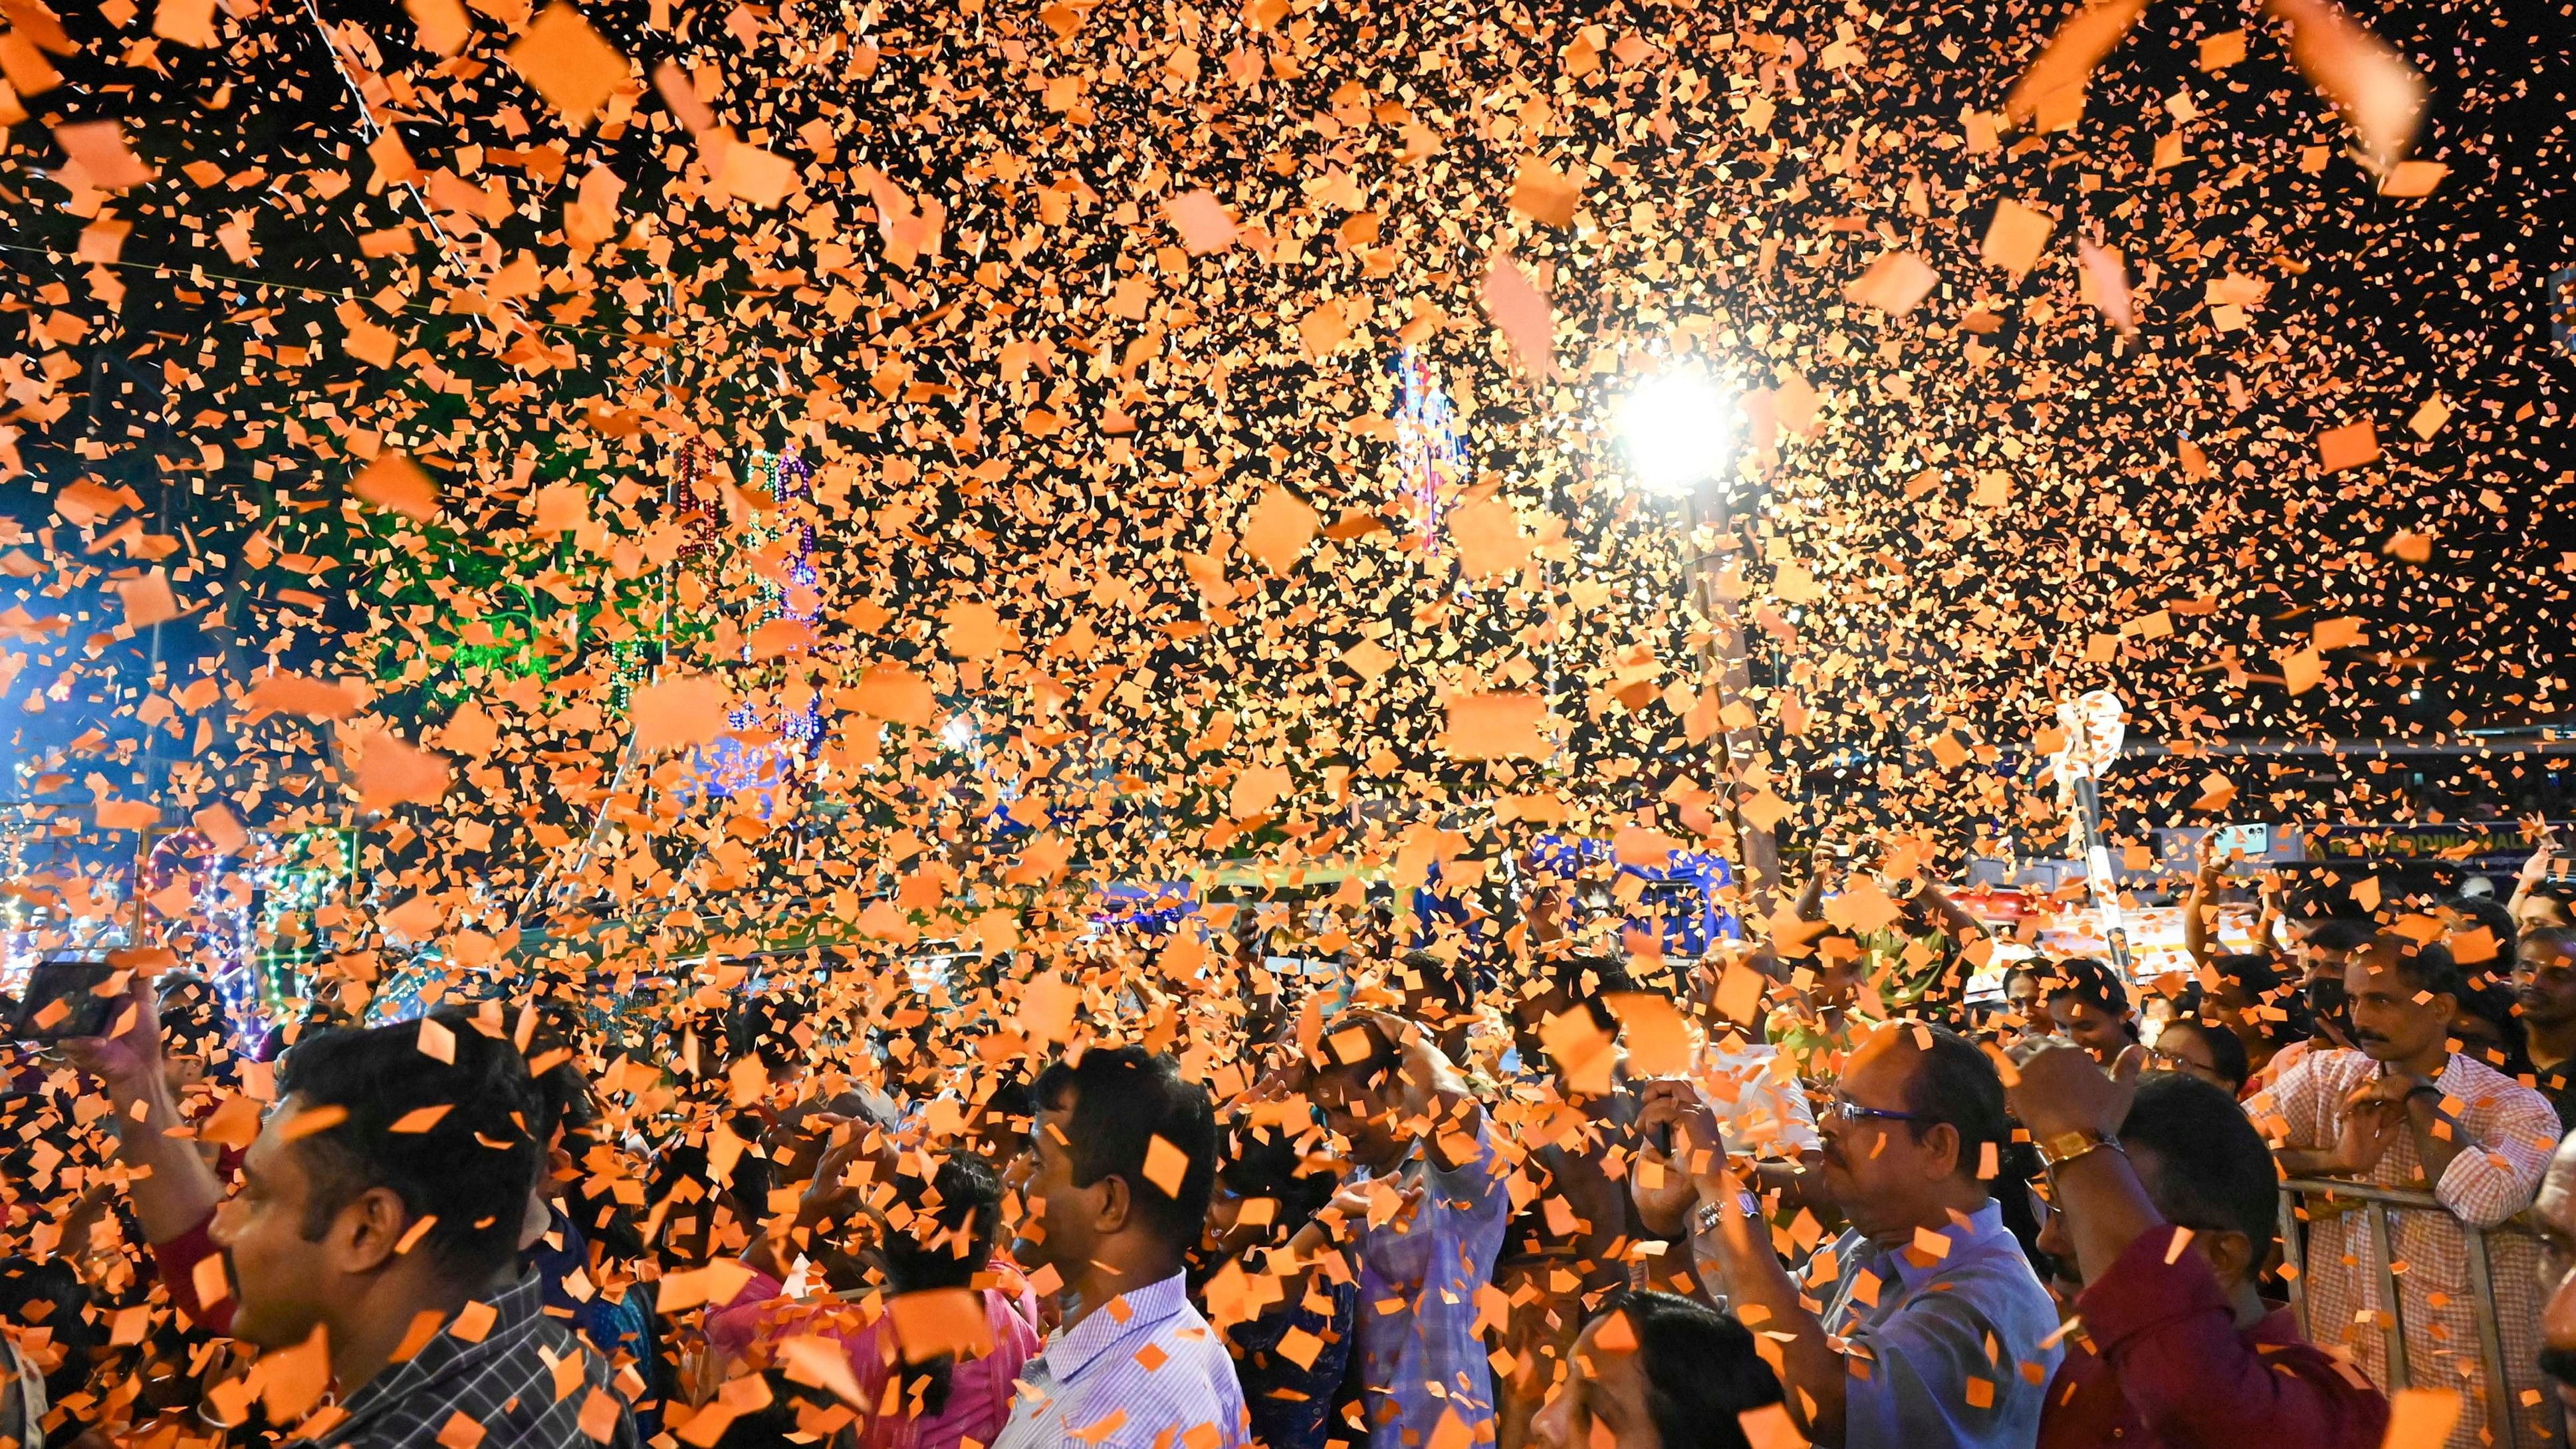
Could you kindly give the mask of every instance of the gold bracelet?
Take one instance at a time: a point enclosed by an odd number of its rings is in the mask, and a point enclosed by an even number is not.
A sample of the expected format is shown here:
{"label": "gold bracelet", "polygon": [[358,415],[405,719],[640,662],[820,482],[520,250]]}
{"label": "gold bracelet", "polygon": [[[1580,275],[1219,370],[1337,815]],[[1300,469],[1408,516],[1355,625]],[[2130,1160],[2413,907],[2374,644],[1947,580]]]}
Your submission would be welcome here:
{"label": "gold bracelet", "polygon": [[2109,1135],[2097,1132],[2067,1131],[2037,1144],[2038,1152],[2046,1168],[2053,1173],[2067,1163],[2104,1148],[2125,1154],[2118,1141]]}

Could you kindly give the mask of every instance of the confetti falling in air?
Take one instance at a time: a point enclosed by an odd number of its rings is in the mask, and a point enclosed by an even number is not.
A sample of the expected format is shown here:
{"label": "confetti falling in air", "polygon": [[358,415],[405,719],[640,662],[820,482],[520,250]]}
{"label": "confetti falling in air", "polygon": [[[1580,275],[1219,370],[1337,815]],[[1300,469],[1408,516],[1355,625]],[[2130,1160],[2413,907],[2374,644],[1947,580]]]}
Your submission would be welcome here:
{"label": "confetti falling in air", "polygon": [[[2062,700],[2111,687],[2161,755],[2122,767],[2116,834],[2237,817],[2321,827],[2431,820],[2440,791],[2205,753],[2221,740],[2449,742],[2564,720],[2575,469],[2567,446],[2565,26],[2549,6],[2268,4],[1648,5],[1634,16],[1425,4],[692,5],[412,1],[363,23],[304,5],[9,6],[0,159],[0,701],[8,706],[7,923],[26,943],[108,942],[208,976],[242,1031],[322,1001],[380,1013],[543,985],[614,1011],[675,1019],[759,978],[817,975],[834,1021],[937,1012],[944,1065],[990,1073],[1058,1043],[1150,1038],[1229,1098],[1246,1087],[1241,1003],[1290,902],[1424,901],[1425,942],[1509,973],[1531,954],[1512,895],[1536,839],[1653,837],[1725,861],[1878,831],[1920,867],[2060,852],[2065,824],[2038,770]],[[1730,403],[1688,505],[1637,487],[1618,405],[1668,372],[1703,375]],[[2464,758],[2452,783],[2513,794],[2532,763]],[[1176,899],[1186,925],[1126,931],[1118,902]],[[1725,925],[1771,932],[1735,870]]]}

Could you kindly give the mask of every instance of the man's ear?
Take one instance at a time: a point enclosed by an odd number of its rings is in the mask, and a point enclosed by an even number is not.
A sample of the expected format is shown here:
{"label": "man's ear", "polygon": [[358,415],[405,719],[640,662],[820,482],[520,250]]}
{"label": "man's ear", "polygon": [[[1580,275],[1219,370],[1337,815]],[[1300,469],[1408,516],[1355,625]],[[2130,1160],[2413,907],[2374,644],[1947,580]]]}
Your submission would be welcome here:
{"label": "man's ear", "polygon": [[2196,1233],[2196,1240],[2222,1284],[2243,1281],[2256,1277],[2262,1266],[2262,1258],[2268,1255],[2271,1244],[2269,1238],[2259,1241],[2243,1231],[2201,1232]]}
{"label": "man's ear", "polygon": [[344,1274],[361,1274],[375,1271],[389,1264],[413,1222],[399,1194],[387,1186],[366,1189],[337,1212],[322,1243],[332,1269]]}
{"label": "man's ear", "polygon": [[1944,1163],[1937,1172],[1927,1171],[1927,1177],[1937,1179],[1956,1175],[1963,1166],[1961,1155],[1964,1145],[1958,1129],[1953,1123],[1933,1123],[1924,1129],[1921,1143],[1932,1160]]}
{"label": "man's ear", "polygon": [[1118,1232],[1128,1225],[1133,1208],[1133,1195],[1128,1181],[1122,1175],[1108,1174],[1084,1191],[1099,1193],[1098,1205],[1093,1212],[1093,1231],[1101,1237]]}

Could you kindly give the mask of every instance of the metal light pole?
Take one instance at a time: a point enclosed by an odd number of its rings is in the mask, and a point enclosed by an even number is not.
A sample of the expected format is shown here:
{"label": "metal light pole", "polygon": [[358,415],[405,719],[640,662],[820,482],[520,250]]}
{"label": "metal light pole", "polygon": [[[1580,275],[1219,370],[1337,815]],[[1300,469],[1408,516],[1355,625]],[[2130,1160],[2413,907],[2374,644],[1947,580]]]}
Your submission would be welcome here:
{"label": "metal light pole", "polygon": [[[1745,632],[1736,605],[1718,588],[1726,557],[1724,551],[1695,552],[1699,531],[1722,538],[1731,526],[1727,494],[1720,481],[1738,438],[1737,404],[1702,373],[1680,369],[1649,379],[1622,406],[1618,425],[1630,452],[1633,476],[1647,492],[1679,501],[1685,587],[1709,625],[1711,638],[1704,651],[1707,673],[1716,684],[1721,707],[1744,698],[1749,683]],[[1778,885],[1777,845],[1773,832],[1746,822],[1733,789],[1758,749],[1757,733],[1750,725],[1718,732],[1715,741],[1729,821],[1734,828],[1752,910],[1767,917]]]}
{"label": "metal light pole", "polygon": [[2059,788],[2059,807],[2066,812],[2074,855],[2086,864],[2089,890],[2104,927],[2114,967],[2125,982],[2131,974],[2128,940],[2101,820],[2098,781],[2118,756],[2125,731],[2124,706],[2115,692],[2098,690],[2058,704],[2058,720],[2067,740],[2063,749],[2050,757]]}

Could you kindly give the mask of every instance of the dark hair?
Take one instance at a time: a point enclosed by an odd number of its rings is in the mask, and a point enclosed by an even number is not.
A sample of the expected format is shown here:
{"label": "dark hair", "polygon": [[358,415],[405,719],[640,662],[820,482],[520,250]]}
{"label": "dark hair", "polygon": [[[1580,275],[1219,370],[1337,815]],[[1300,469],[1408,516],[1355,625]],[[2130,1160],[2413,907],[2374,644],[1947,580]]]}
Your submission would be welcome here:
{"label": "dark hair", "polygon": [[[1343,1076],[1370,1088],[1395,1080],[1402,1068],[1403,1050],[1401,1041],[1391,1035],[1375,1021],[1362,1016],[1346,1027],[1327,1024],[1317,1045],[1318,1074]],[[1349,1032],[1359,1033],[1367,1043],[1367,1052],[1357,1060],[1345,1060],[1345,1049],[1334,1040]]]}
{"label": "dark hair", "polygon": [[1397,985],[1418,990],[1428,999],[1437,1001],[1456,1014],[1472,1013],[1475,1005],[1476,983],[1474,969],[1463,962],[1448,960],[1431,951],[1414,951],[1400,959]]}
{"label": "dark hair", "polygon": [[2323,921],[2305,937],[2305,944],[2316,949],[2347,953],[2361,948],[2373,939],[2376,931],[2370,922],[2346,917],[2333,917]]}
{"label": "dark hair", "polygon": [[83,1284],[70,1264],[58,1257],[41,1263],[20,1255],[0,1260],[0,1321],[26,1328],[48,1330],[59,1357],[42,1375],[49,1404],[59,1406],[88,1385],[94,1371],[93,1352],[107,1345],[109,1334],[91,1290]]}
{"label": "dark hair", "polygon": [[2504,904],[2488,896],[2461,896],[2445,903],[2450,909],[2470,920],[2467,929],[2484,928],[2492,941],[2492,954],[2476,963],[2458,962],[2458,951],[2453,952],[2455,962],[2464,970],[2484,974],[2510,973],[2519,933],[2514,917]]}
{"label": "dark hair", "polygon": [[2249,996],[2259,999],[2268,997],[2285,987],[2285,977],[2278,962],[2269,952],[2256,952],[2218,954],[2210,963],[2211,972],[2223,981],[2235,983]]}
{"label": "dark hair", "polygon": [[1906,1085],[1905,1110],[1917,1119],[1907,1125],[1918,1142],[1929,1126],[1945,1123],[1954,1127],[1960,1139],[1956,1172],[1981,1178],[1986,1146],[1992,1143],[1998,1154],[2012,1135],[2004,1089],[1996,1067],[1981,1048],[1945,1026],[1903,1022],[1889,1028],[1903,1033],[1911,1046],[1928,1040],[1928,1046],[1915,1051],[1915,1067]]}
{"label": "dark hair", "polygon": [[2540,942],[2551,954],[2576,959],[2576,925],[2562,926],[2535,926],[2522,933],[2516,944],[2517,954],[2522,943]]}
{"label": "dark hair", "polygon": [[[367,1189],[385,1186],[398,1194],[411,1217],[436,1219],[419,1245],[443,1269],[460,1279],[481,1280],[512,1260],[543,1157],[532,1131],[538,1103],[522,1057],[508,1040],[486,1036],[473,1016],[452,1009],[425,1018],[444,1029],[452,1046],[452,1063],[424,1051],[421,1021],[408,1021],[377,1028],[328,1030],[306,1037],[287,1056],[277,1086],[307,1108],[339,1108],[347,1115],[339,1122],[297,1140],[301,1159],[312,1179],[302,1231],[318,1241],[335,1213]],[[393,1131],[405,1118],[437,1108],[447,1109],[423,1130]]]}
{"label": "dark hair", "polygon": [[[1065,1144],[1076,1186],[1089,1186],[1113,1174],[1126,1182],[1138,1216],[1158,1239],[1177,1254],[1198,1241],[1213,1187],[1216,1132],[1212,1105],[1204,1087],[1184,1080],[1169,1059],[1132,1046],[1084,1052],[1078,1063],[1057,1062],[1047,1067],[1032,1087],[1032,1099],[1042,1111],[1065,1111],[1069,1094],[1071,1120]],[[1186,1165],[1176,1193],[1168,1195],[1144,1173],[1151,1144],[1158,1137],[1183,1154]]]}
{"label": "dark hair", "polygon": [[2236,984],[2255,1008],[2267,1007],[2279,1013],[2278,1017],[2264,1015],[2259,1009],[2249,1014],[2256,1030],[2278,1047],[2313,1035],[2313,1020],[2303,993],[2294,988],[2278,959],[2267,952],[2220,954],[2210,962],[2210,971],[2223,981]]}
{"label": "dark hair", "polygon": [[2232,1032],[2199,1018],[2186,1016],[2173,1018],[2164,1025],[2163,1032],[2168,1033],[2177,1028],[2190,1029],[2208,1045],[2213,1067],[2228,1083],[2231,1089],[2241,1091],[2251,1076],[2250,1059],[2243,1041]]}
{"label": "dark hair", "polygon": [[2092,1006],[2114,1020],[2125,1024],[2133,1038],[2137,1033],[2135,1014],[2127,987],[2110,965],[2096,958],[2078,956],[2054,963],[2046,971],[2050,998],[2063,997]]}
{"label": "dark hair", "polygon": [[767,1403],[755,1410],[728,1417],[724,1431],[709,1449],[777,1449],[780,1445],[825,1442],[807,1433],[809,1424],[830,1421],[840,1402],[829,1390],[798,1383],[781,1368],[768,1368],[750,1376],[764,1381],[768,1391]]}
{"label": "dark hair", "polygon": [[[894,1201],[912,1212],[904,1227],[889,1226],[881,1239],[890,1291],[896,1295],[935,1289],[967,1289],[989,1265],[1000,1223],[1001,1183],[991,1168],[972,1155],[958,1152],[945,1158],[930,1181],[908,1175],[897,1176]],[[918,1398],[922,1416],[938,1415],[946,1408],[954,1355],[942,1355],[906,1369],[899,1392],[904,1399]]]}
{"label": "dark hair", "polygon": [[[2463,972],[2462,984],[2456,999],[2459,1013],[2482,1020],[2492,1028],[2503,1057],[2501,1061],[2490,1059],[2488,1065],[2518,1073],[2525,1070],[2526,1031],[2512,988],[2482,977],[2475,985],[2468,984]],[[2488,1048],[2470,1054],[2486,1056],[2496,1049]]]}
{"label": "dark hair", "polygon": [[966,1286],[988,1266],[999,1228],[1002,1190],[998,1175],[980,1159],[963,1152],[944,1157],[931,1180],[899,1174],[893,1201],[911,1210],[906,1226],[888,1230],[883,1243],[891,1289],[897,1293]]}
{"label": "dark hair", "polygon": [[1734,1318],[1719,1314],[1698,1301],[1659,1291],[1628,1292],[1609,1312],[1625,1314],[1633,1329],[1647,1406],[1665,1449],[1750,1449],[1740,1418],[1744,1413],[1784,1401],[1776,1376],[1757,1351],[1752,1333]]}
{"label": "dark hair", "polygon": [[726,1020],[728,1037],[727,1065],[755,1055],[768,1070],[781,1072],[809,1054],[794,1038],[795,1029],[813,1014],[809,1005],[797,997],[772,994],[751,998]]}
{"label": "dark hair", "polygon": [[2168,1220],[2187,1227],[2242,1230],[2257,1243],[2257,1259],[2276,1233],[2279,1175],[2269,1148],[2236,1099],[2221,1087],[2187,1074],[2158,1072],[2141,1078],[2130,1110],[2117,1135],[2132,1154],[2142,1148],[2156,1155],[2156,1171],[2146,1175],[2156,1209]]}
{"label": "dark hair", "polygon": [[2371,938],[2364,947],[2369,960],[2392,967],[2420,992],[2432,995],[2452,994],[2456,1001],[2465,1002],[2469,994],[2455,960],[2448,948],[2438,942],[2419,942],[2397,933],[2384,933]]}
{"label": "dark hair", "polygon": [[1217,1177],[1235,1196],[1272,1198],[1279,1203],[1272,1230],[1282,1238],[1299,1230],[1328,1204],[1337,1184],[1332,1172],[1311,1168],[1299,1137],[1272,1123],[1256,1123],[1238,1117],[1225,1136]]}
{"label": "dark hair", "polygon": [[1620,1025],[1607,1003],[1606,996],[1640,989],[1622,964],[1605,956],[1578,955],[1561,958],[1546,970],[1550,987],[1573,1004],[1583,1007],[1596,1027],[1615,1036]]}

